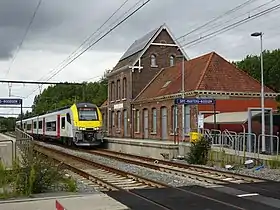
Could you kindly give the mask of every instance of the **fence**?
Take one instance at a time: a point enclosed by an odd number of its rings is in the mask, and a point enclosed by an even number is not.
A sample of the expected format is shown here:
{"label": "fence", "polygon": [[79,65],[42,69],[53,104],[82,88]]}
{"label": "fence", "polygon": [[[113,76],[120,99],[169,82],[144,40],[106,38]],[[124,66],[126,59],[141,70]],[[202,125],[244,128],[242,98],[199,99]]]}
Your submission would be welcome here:
{"label": "fence", "polygon": [[277,155],[278,157],[279,151],[279,137],[275,135],[258,135],[258,136],[254,133],[247,133],[243,132],[241,133],[237,133],[233,131],[225,130],[223,131],[214,129],[210,130],[206,128],[203,132],[204,136],[209,140],[214,147],[227,148],[234,150],[238,156],[241,152],[246,153],[244,152],[249,152],[254,154],[254,156],[258,155],[262,153],[268,155]]}

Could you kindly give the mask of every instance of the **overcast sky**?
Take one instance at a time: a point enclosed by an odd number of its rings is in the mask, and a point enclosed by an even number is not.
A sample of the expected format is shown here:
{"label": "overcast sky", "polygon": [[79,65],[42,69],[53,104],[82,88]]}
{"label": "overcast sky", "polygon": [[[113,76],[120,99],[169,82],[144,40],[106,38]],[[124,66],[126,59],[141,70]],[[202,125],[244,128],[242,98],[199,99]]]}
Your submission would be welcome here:
{"label": "overcast sky", "polygon": [[[43,0],[27,35],[13,63],[12,59],[22,39],[39,0],[0,0],[0,59],[1,79],[20,80],[43,80],[50,76],[50,71],[58,67],[58,64],[69,56],[83,41],[87,37],[97,29],[125,0],[105,0],[101,1],[93,0]],[[111,69],[134,40],[164,23],[165,22],[176,38],[185,34],[212,19],[247,1],[248,0],[236,0],[232,1],[216,0],[207,1],[203,0],[151,0],[150,2],[113,32],[107,36],[54,77],[50,81],[62,81],[79,82],[89,80],[93,81],[102,75],[105,69]],[[184,49],[190,58],[192,58],[214,50],[228,60],[236,60],[244,58],[248,54],[258,54],[260,49],[260,43],[258,39],[250,37],[251,32],[264,31],[264,49],[274,49],[279,47],[280,24],[279,20],[280,14],[278,10],[272,12],[205,41],[192,46],[186,45]],[[182,43],[187,43],[230,24],[278,4],[280,0],[251,0],[245,7],[219,19],[215,22],[179,40]],[[34,96],[39,93],[39,89],[31,94],[39,86],[31,85],[13,84],[12,89],[12,95],[24,98],[24,106],[32,105]],[[129,0],[110,22],[102,29],[106,31],[112,23],[139,0]],[[0,97],[8,97],[8,84],[0,84]],[[0,113],[19,113],[18,109],[0,109]],[[262,7],[256,8],[264,3],[269,3]]]}

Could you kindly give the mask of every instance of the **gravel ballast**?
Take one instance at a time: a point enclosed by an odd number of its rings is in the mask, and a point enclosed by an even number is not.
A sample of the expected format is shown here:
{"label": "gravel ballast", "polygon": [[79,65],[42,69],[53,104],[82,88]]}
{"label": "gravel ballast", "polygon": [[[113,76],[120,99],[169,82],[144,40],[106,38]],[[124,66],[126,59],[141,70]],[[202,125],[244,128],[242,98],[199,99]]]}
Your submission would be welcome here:
{"label": "gravel ballast", "polygon": [[159,182],[168,184],[175,187],[194,185],[196,185],[209,186],[209,184],[195,180],[181,177],[180,176],[150,169],[144,167],[126,163],[117,160],[104,157],[96,155],[78,151],[72,150],[58,146],[50,144],[39,142],[40,145],[55,149],[60,150],[69,154],[71,154],[102,164],[118,169],[124,171]]}

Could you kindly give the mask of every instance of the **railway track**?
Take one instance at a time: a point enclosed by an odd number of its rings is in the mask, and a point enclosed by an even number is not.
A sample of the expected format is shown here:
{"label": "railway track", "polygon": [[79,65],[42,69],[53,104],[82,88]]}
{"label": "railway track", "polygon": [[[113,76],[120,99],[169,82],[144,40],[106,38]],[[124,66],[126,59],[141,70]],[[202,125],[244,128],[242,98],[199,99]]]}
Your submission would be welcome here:
{"label": "railway track", "polygon": [[184,197],[189,198],[189,196],[193,196],[216,203],[225,207],[231,207],[231,209],[244,209],[237,205],[231,204],[211,197],[206,195],[179,188],[176,188],[169,185],[151,180],[126,172],[91,161],[87,159],[79,157],[75,155],[70,154],[57,149],[46,147],[35,143],[35,150],[59,162],[63,166],[69,170],[85,178],[93,183],[88,185],[100,187],[101,191],[105,193],[109,191],[121,191],[126,193],[130,196],[129,199],[133,199],[136,197],[144,202],[150,203],[157,207],[156,209],[175,209],[169,205],[165,205],[161,202],[154,201],[154,198],[150,198],[146,195],[134,190],[145,189],[169,189],[169,193],[180,193],[180,197]]}
{"label": "railway track", "polygon": [[109,158],[113,158],[118,160],[132,164],[138,165],[160,171],[185,177],[199,181],[206,182],[210,184],[220,184],[233,183],[237,184],[252,183],[268,182],[271,180],[262,179],[249,176],[241,175],[228,172],[219,171],[214,169],[210,169],[198,166],[189,165],[181,163],[174,162],[163,160],[159,160],[152,158],[145,157],[129,154],[122,153],[106,150],[100,150],[96,151],[96,150],[92,151],[83,150],[81,151],[85,152]]}
{"label": "railway track", "polygon": [[102,187],[105,187],[105,191],[110,190],[118,190],[122,189],[125,190],[138,189],[157,188],[166,187],[166,185],[131,174],[114,168],[90,161],[89,160],[54,149],[48,148],[40,145],[36,145],[35,150],[48,156],[58,161],[63,163],[67,168],[93,181],[97,184],[101,184]]}

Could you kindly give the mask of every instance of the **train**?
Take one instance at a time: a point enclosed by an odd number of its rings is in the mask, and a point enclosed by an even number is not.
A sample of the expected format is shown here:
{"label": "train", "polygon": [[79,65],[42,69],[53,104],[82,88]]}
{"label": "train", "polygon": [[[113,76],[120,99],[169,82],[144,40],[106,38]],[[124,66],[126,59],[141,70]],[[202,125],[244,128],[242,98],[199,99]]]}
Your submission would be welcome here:
{"label": "train", "polygon": [[22,125],[20,121],[16,121],[16,126],[35,138],[39,140],[54,140],[59,141],[64,144],[68,146],[78,146],[87,147],[98,146],[102,144],[104,136],[103,131],[103,123],[101,111],[99,109],[95,104],[83,102],[84,103],[75,103],[69,106],[54,110],[42,115],[37,116],[22,120]]}

